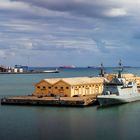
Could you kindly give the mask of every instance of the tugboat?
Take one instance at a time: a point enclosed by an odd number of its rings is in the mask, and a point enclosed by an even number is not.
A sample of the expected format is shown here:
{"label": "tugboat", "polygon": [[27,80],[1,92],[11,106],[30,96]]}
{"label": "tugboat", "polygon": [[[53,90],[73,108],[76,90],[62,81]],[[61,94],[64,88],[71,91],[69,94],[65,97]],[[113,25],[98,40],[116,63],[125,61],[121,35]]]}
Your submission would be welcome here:
{"label": "tugboat", "polygon": [[115,76],[112,80],[111,82],[105,82],[104,84],[104,88],[103,93],[102,95],[98,95],[97,98],[98,101],[100,106],[107,106],[119,104],[127,103],[140,100],[140,93],[138,92],[137,85],[136,81],[127,82],[125,78],[123,78],[121,72],[122,74],[123,68],[120,60],[119,65],[118,76]]}

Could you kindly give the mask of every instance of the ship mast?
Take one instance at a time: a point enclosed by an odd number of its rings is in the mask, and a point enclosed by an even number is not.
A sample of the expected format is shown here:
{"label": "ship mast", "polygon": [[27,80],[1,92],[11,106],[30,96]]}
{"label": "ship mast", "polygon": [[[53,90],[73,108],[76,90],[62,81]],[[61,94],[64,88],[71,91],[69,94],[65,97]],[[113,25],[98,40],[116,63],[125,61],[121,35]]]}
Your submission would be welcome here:
{"label": "ship mast", "polygon": [[118,69],[119,67],[118,74],[118,78],[122,78],[122,75],[121,74],[123,70],[123,68],[121,60],[119,61],[119,65]]}
{"label": "ship mast", "polygon": [[100,72],[99,76],[100,75],[102,77],[104,77],[104,70],[103,63],[101,63]]}

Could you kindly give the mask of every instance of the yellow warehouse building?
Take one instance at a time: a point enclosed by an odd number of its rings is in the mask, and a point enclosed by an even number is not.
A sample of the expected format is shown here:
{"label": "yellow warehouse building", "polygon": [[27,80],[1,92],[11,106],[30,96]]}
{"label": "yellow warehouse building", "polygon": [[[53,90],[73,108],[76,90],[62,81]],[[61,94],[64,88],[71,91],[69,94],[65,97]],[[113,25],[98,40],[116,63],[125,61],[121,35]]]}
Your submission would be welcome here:
{"label": "yellow warehouse building", "polygon": [[[131,73],[126,73],[128,74],[122,74],[122,77],[126,79],[127,82],[134,81],[136,81],[138,89],[140,89],[140,77],[135,75]],[[105,77],[108,81],[111,81],[115,75],[116,76],[118,75],[116,74],[106,74]]]}
{"label": "yellow warehouse building", "polygon": [[78,77],[74,78],[74,77],[72,78],[63,78],[47,79],[41,80],[39,83],[35,84],[35,90],[33,94],[33,95],[38,96],[57,96],[66,97],[83,96],[94,95],[96,96],[102,93],[103,89],[104,78],[102,77]]}
{"label": "yellow warehouse building", "polygon": [[[60,78],[44,79],[39,82],[40,83],[35,84],[35,90],[33,94],[34,96],[53,97],[57,96],[64,97],[69,97],[82,96],[86,96],[91,95],[96,97],[98,95],[102,94],[104,83],[105,79],[107,81],[111,81],[114,76],[117,76],[117,74],[106,74],[105,77],[82,77],[64,78]],[[138,87],[139,90],[140,88],[140,78],[133,74],[129,74],[129,73],[127,74],[122,74],[122,78],[123,76],[125,78],[127,82],[134,81],[134,79],[137,83]]]}

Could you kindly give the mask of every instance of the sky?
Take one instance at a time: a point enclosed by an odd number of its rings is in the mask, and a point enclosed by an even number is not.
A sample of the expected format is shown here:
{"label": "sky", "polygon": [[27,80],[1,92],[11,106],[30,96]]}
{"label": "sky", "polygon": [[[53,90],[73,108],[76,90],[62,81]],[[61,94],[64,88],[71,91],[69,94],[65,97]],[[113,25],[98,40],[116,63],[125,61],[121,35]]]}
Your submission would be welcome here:
{"label": "sky", "polygon": [[121,58],[124,65],[131,66],[140,66],[140,10],[140,0],[131,1],[133,0],[0,0],[0,65],[13,66],[17,64],[33,66],[59,66],[64,65],[87,66],[99,66],[101,62],[106,66],[116,66]]}

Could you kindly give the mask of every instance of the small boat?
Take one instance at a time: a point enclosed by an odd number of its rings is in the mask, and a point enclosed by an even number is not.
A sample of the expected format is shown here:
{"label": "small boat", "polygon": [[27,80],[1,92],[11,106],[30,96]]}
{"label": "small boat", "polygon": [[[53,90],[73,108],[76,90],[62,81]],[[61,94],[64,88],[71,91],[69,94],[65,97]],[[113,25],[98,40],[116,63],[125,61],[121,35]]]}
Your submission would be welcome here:
{"label": "small boat", "polygon": [[44,73],[59,73],[59,70],[57,69],[53,70],[47,70],[41,71]]}
{"label": "small boat", "polygon": [[111,82],[107,82],[107,80],[104,84],[103,94],[102,95],[98,95],[97,98],[98,101],[100,106],[107,106],[126,103],[137,101],[140,100],[140,93],[138,92],[137,85],[136,81],[127,82],[126,79],[121,76],[122,69],[121,71],[120,69],[117,77],[116,75],[112,80]]}

